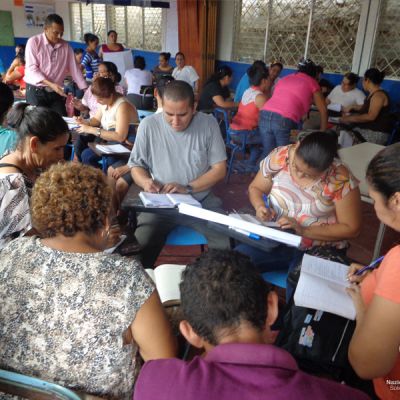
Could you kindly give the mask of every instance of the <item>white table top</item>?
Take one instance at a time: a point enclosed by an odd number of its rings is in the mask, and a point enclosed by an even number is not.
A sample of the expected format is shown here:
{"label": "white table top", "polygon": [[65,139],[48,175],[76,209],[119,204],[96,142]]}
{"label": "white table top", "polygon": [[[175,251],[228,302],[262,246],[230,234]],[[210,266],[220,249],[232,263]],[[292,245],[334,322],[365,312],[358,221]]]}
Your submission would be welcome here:
{"label": "white table top", "polygon": [[356,177],[360,182],[360,191],[362,196],[368,197],[368,189],[365,175],[367,167],[369,163],[376,154],[386,146],[374,144],[374,143],[365,142],[360,144],[345,148],[339,150],[339,155],[344,164],[346,164],[351,171]]}

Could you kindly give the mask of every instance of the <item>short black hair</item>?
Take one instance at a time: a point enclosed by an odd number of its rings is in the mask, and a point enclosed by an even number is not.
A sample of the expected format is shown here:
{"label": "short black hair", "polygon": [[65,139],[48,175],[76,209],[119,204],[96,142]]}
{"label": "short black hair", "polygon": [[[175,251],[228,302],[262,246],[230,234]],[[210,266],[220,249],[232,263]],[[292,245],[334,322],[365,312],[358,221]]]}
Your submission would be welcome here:
{"label": "short black hair", "polygon": [[267,315],[267,298],[269,287],[255,268],[248,257],[233,251],[210,250],[197,259],[194,263],[187,266],[182,275],[182,281],[180,285],[181,299],[181,305],[184,317],[190,324],[195,332],[201,337],[213,345],[217,345],[219,341],[218,334],[224,329],[237,329],[241,323],[246,322],[261,331],[265,326]]}
{"label": "short black hair", "polygon": [[381,150],[369,163],[366,174],[367,180],[374,190],[378,192],[387,200],[394,194],[400,191],[400,143],[395,143]]}
{"label": "short black hair", "polygon": [[296,152],[296,156],[300,157],[308,166],[320,172],[325,171],[332,163],[334,159],[338,157],[337,148],[338,150],[338,140],[336,132],[329,131],[325,132],[316,131],[307,135],[301,140]]}
{"label": "short black hair", "polygon": [[68,126],[67,124],[59,113],[46,107],[36,106],[32,106],[27,103],[17,103],[10,111],[7,116],[8,124],[18,132],[19,141],[23,141],[26,137],[36,136],[42,144],[56,140],[59,137],[69,132]]}
{"label": "short black hair", "polygon": [[3,122],[6,115],[11,106],[13,105],[14,99],[13,91],[9,88],[9,86],[1,82],[0,83],[0,124]]}
{"label": "short black hair", "polygon": [[385,73],[384,72],[379,70],[376,68],[371,68],[365,71],[364,78],[370,80],[373,84],[377,85],[381,84],[384,79],[385,75]]}
{"label": "short black hair", "polygon": [[303,59],[299,62],[298,67],[298,72],[301,72],[306,74],[313,78],[316,78],[318,71],[317,66],[312,60],[308,59]]}
{"label": "short black hair", "polygon": [[166,61],[169,61],[171,56],[171,53],[167,52],[161,52],[159,55],[163,57]]}
{"label": "short black hair", "polygon": [[143,56],[138,55],[134,57],[134,67],[141,70],[144,70],[146,66],[145,60]]}
{"label": "short black hair", "polygon": [[158,77],[155,83],[155,87],[157,88],[158,93],[161,98],[163,98],[164,94],[165,88],[169,83],[175,80],[171,75],[162,75]]}
{"label": "short black hair", "polygon": [[251,86],[258,86],[260,85],[262,80],[268,78],[269,74],[267,67],[262,68],[261,66],[257,66],[253,64],[247,71],[247,74],[249,78],[249,82]]}
{"label": "short black hair", "polygon": [[98,64],[100,65],[104,65],[106,68],[108,73],[111,74],[111,79],[116,83],[120,82],[122,78],[120,72],[119,74],[118,69],[114,62],[108,61],[103,61]]}
{"label": "short black hair", "polygon": [[345,74],[344,77],[345,78],[348,80],[351,85],[355,85],[357,84],[359,80],[359,76],[356,74],[352,72],[349,72]]}
{"label": "short black hair", "polygon": [[99,42],[99,40],[98,36],[91,33],[85,33],[84,36],[84,40],[86,44],[88,44],[95,41]]}
{"label": "short black hair", "polygon": [[181,80],[176,80],[169,83],[165,88],[164,92],[163,99],[166,98],[175,102],[188,100],[191,107],[195,106],[194,105],[194,92],[192,86],[186,82]]}
{"label": "short black hair", "polygon": [[117,35],[119,34],[114,30],[109,30],[107,33],[107,37],[110,36],[111,33],[115,33]]}
{"label": "short black hair", "polygon": [[276,62],[272,62],[270,65],[270,69],[271,68],[275,66],[278,66],[280,69],[281,71],[283,68],[283,64],[281,62],[275,61]]}
{"label": "short black hair", "polygon": [[44,23],[45,27],[49,27],[50,26],[54,23],[58,25],[62,25],[63,27],[64,23],[62,17],[57,14],[49,14],[46,18]]}

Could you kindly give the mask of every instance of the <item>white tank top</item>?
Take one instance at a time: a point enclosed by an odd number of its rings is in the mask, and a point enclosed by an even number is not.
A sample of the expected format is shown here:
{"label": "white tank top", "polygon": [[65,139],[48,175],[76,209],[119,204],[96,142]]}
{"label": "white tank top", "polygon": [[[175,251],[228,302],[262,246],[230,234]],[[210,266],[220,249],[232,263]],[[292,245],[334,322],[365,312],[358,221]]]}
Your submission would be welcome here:
{"label": "white tank top", "polygon": [[117,99],[111,107],[110,107],[106,105],[102,105],[102,110],[101,125],[103,129],[108,130],[115,129],[116,127],[116,115],[118,107],[123,103],[128,102],[126,98],[122,96]]}

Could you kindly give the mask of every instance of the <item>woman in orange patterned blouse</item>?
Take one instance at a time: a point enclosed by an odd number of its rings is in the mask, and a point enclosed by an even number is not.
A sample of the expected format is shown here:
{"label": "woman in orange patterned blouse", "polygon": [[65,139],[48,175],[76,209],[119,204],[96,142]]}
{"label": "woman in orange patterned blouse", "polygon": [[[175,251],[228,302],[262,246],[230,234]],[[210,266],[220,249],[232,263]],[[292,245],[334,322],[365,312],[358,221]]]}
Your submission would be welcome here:
{"label": "woman in orange patterned blouse", "polygon": [[[341,162],[337,154],[337,135],[324,132],[314,132],[305,137],[299,144],[275,148],[260,164],[260,170],[249,186],[249,199],[255,210],[257,218],[262,221],[276,220],[283,230],[293,230],[302,237],[302,250],[317,246],[329,246],[339,249],[347,249],[347,240],[358,236],[361,225],[361,213],[360,194],[357,180]],[[261,271],[288,269],[294,257],[298,254],[299,250],[271,241],[271,249],[268,253],[243,244],[238,246],[237,250],[248,255]],[[264,195],[268,195],[269,209],[265,205]]]}

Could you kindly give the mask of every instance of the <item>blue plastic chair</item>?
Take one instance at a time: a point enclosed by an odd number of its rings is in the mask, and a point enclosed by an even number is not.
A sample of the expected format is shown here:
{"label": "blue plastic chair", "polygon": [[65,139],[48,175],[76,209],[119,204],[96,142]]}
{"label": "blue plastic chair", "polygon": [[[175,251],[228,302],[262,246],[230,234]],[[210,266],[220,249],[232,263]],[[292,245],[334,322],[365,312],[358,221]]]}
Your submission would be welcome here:
{"label": "blue plastic chair", "polygon": [[81,400],[84,396],[82,397],[68,389],[56,384],[44,381],[40,379],[5,370],[0,370],[0,392],[21,396],[30,399],[36,399],[40,398],[47,399],[76,400]]}
{"label": "blue plastic chair", "polygon": [[394,125],[390,135],[389,136],[387,143],[386,141],[386,146],[387,146],[397,141],[400,131],[400,120],[397,120]]}
{"label": "blue plastic chair", "polygon": [[206,237],[204,235],[189,227],[179,225],[172,230],[168,235],[165,244],[173,246],[188,246],[199,245],[201,248],[201,252],[204,252],[206,243],[208,244]]}
{"label": "blue plastic chair", "polygon": [[286,279],[287,281],[288,271],[283,270],[283,271],[276,270],[278,271],[271,271],[263,273],[262,276],[265,281],[270,283],[276,286],[286,289],[287,286]]}
{"label": "blue plastic chair", "polygon": [[230,118],[229,111],[225,109],[219,108],[214,108],[214,115],[217,120],[224,123],[226,136],[225,139],[225,144],[228,149],[230,149],[230,158],[228,164],[228,169],[226,177],[226,183],[228,183],[233,169],[237,170],[240,173],[245,173],[249,172],[248,165],[242,161],[235,160],[235,158],[238,153],[242,153],[244,160],[246,153],[246,148],[248,145],[247,141],[249,135],[255,135],[256,131],[252,130],[232,131],[230,128]]}

